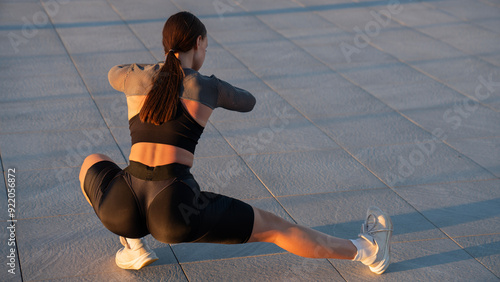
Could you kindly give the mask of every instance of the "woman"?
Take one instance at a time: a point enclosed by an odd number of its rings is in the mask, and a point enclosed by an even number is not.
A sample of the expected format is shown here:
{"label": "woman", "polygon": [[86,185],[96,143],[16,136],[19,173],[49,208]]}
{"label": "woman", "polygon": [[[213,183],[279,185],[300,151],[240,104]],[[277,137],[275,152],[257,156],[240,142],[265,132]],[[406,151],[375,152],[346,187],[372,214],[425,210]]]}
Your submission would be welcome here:
{"label": "woman", "polygon": [[367,219],[358,238],[354,240],[336,238],[309,228],[291,223],[275,215],[251,206],[241,201],[218,194],[201,191],[189,170],[193,163],[195,147],[213,110],[218,107],[241,112],[252,111],[256,99],[248,92],[233,86],[213,76],[203,76],[198,71],[204,62],[207,45],[207,35],[205,27],[200,20],[189,12],[180,12],[170,17],[165,24],[163,31],[163,41],[166,57],[165,62],[152,65],[125,65],[113,67],[109,73],[110,84],[117,90],[124,92],[127,98],[129,122],[132,142],[129,166],[122,171],[108,156],[94,153],[85,159],[80,172],[80,180],[83,193],[106,228],[118,235],[124,247],[116,254],[116,261],[119,267],[127,269],[139,269],[155,261],[157,257],[141,238],[149,234],[163,243],[202,242],[231,244],[253,242],[271,242],[286,250],[303,257],[347,259],[359,261],[369,266],[372,271],[380,274],[388,267],[390,258],[389,248],[392,226],[389,217],[377,208],[369,208]]}

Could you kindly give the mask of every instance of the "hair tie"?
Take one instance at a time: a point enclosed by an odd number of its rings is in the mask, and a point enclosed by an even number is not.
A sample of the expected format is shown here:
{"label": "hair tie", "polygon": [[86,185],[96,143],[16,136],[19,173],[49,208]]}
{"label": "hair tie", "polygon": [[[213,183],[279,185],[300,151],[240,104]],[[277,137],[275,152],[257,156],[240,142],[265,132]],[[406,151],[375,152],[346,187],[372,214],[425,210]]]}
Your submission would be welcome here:
{"label": "hair tie", "polygon": [[175,52],[173,53],[177,52],[173,49],[171,49],[167,52]]}

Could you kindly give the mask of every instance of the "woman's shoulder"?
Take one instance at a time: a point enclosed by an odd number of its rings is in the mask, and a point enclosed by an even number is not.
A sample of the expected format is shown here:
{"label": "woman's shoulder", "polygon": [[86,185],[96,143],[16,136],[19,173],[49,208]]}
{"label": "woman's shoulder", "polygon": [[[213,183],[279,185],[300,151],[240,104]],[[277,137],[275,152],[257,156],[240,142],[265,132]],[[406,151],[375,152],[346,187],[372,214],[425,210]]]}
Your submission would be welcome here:
{"label": "woman's shoulder", "polygon": [[163,65],[163,62],[159,62],[155,64],[141,64],[137,63],[117,65],[111,68],[108,74],[108,78],[111,85],[114,89],[123,92],[127,95],[146,95],[151,87],[155,75]]}
{"label": "woman's shoulder", "polygon": [[211,76],[204,75],[197,71],[189,68],[183,68],[183,70],[185,75],[184,82],[189,81],[194,79],[197,82],[201,84],[211,84],[216,83],[217,77],[216,79],[215,75],[209,75]]}
{"label": "woman's shoulder", "polygon": [[180,96],[182,98],[197,101],[213,109],[216,107],[218,95],[217,82],[217,78],[213,75],[209,76],[203,75],[197,71],[190,69],[185,68],[184,71],[185,77],[183,83],[183,87]]}

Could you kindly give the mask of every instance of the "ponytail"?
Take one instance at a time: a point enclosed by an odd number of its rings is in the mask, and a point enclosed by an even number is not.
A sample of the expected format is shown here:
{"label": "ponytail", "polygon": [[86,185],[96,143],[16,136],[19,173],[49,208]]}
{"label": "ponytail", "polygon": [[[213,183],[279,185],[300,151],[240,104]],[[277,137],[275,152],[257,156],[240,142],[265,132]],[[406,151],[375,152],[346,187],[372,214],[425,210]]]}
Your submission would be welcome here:
{"label": "ponytail", "polygon": [[180,60],[175,55],[176,52],[187,52],[193,48],[196,44],[199,36],[205,37],[207,32],[205,26],[197,17],[190,13],[184,11],[171,16],[166,22],[163,29],[163,44],[166,56],[165,62],[154,79],[153,85],[147,96],[141,109],[139,115],[141,121],[159,125],[172,119],[176,116],[180,100],[179,96],[185,74],[182,68]]}
{"label": "ponytail", "polygon": [[180,100],[179,95],[181,85],[184,78],[184,73],[179,60],[175,55],[173,51],[168,51],[165,62],[154,79],[153,85],[145,100],[144,104],[139,114],[140,120],[143,122],[148,122],[157,125],[159,125],[174,118],[176,114],[179,101]]}

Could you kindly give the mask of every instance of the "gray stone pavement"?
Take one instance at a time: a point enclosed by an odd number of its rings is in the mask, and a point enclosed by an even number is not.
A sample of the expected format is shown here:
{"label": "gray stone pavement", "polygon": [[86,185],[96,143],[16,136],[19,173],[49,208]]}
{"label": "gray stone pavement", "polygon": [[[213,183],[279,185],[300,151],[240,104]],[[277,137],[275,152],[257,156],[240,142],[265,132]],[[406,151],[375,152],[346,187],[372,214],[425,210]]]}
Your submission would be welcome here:
{"label": "gray stone pavement", "polygon": [[[353,281],[375,280],[398,281],[499,281],[500,272],[500,4],[498,0],[359,1],[341,0],[188,0],[0,0],[0,154],[3,171],[0,198],[0,280],[7,281]],[[252,92],[259,100],[253,112],[242,114],[216,109],[200,142],[193,172],[204,189],[236,197],[293,221],[342,238],[355,238],[368,207],[375,204],[391,214],[394,224],[393,262],[384,275],[376,276],[360,263],[336,260],[311,260],[292,255],[273,245],[261,243],[239,245],[185,244],[167,245],[146,237],[161,259],[140,271],[124,271],[115,266],[114,255],[120,246],[117,236],[104,228],[82,196],[77,178],[81,162],[88,153],[105,153],[125,168],[130,148],[125,98],[109,86],[106,73],[114,65],[133,62],[150,63],[162,60],[161,30],[167,17],[180,10],[188,10],[198,15],[208,28],[209,42],[207,59],[200,72],[213,75]]]}

